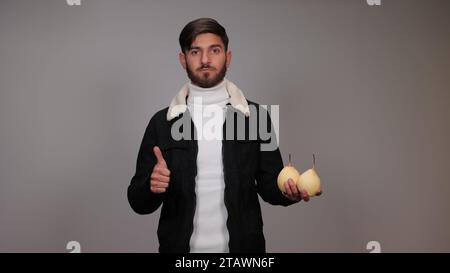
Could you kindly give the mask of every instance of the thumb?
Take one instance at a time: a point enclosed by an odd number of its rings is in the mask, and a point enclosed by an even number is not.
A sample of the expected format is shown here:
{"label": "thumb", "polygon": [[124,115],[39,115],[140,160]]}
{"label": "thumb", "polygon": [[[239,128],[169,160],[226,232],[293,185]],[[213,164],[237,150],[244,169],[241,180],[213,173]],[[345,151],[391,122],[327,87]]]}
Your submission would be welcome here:
{"label": "thumb", "polygon": [[167,167],[166,161],[164,159],[161,151],[159,147],[157,146],[156,145],[153,149],[154,154],[156,157],[157,161],[157,165],[161,165],[162,166]]}

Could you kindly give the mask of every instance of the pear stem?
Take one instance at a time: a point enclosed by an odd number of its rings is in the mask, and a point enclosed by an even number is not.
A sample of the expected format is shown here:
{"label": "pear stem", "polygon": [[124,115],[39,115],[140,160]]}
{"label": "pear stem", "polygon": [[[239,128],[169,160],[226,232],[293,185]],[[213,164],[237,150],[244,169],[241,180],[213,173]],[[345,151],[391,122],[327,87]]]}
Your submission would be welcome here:
{"label": "pear stem", "polygon": [[293,165],[291,163],[291,154],[289,154],[289,166]]}
{"label": "pear stem", "polygon": [[315,169],[315,155],[313,152],[313,169]]}

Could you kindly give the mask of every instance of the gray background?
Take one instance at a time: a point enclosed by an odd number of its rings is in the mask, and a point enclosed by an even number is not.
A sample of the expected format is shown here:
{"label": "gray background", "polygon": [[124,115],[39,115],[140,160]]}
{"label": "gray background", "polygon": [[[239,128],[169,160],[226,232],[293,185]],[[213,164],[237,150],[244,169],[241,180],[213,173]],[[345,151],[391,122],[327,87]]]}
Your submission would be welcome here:
{"label": "gray background", "polygon": [[334,1],[329,0],[289,1],[196,1],[82,0],[81,6],[68,6],[65,0],[0,0],[0,252],[64,252],[68,241],[79,240],[83,252],[155,252],[158,246],[156,232],[160,212],[147,216],[134,215],[127,202],[126,190],[134,171],[138,149],[148,120],[158,110],[167,106],[173,95],[188,80],[177,59],[179,31],[188,21],[205,16],[214,17],[227,28],[234,57],[227,77],[238,85],[249,99],[265,104],[280,104],[280,147],[285,161],[289,152],[293,154],[295,166],[301,171],[311,168],[311,153],[317,153],[317,169],[322,179],[324,195],[309,202],[285,208],[262,204],[268,252],[366,252],[367,241],[380,241],[382,252],[450,252],[450,178],[450,91],[450,1],[383,0],[380,7],[369,7],[364,0]]}

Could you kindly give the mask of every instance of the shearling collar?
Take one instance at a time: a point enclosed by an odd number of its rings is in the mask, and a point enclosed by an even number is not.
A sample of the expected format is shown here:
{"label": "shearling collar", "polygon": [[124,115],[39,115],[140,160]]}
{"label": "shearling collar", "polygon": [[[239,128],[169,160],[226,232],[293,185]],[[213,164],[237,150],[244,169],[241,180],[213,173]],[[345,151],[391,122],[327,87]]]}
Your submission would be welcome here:
{"label": "shearling collar", "polygon": [[[225,78],[226,84],[226,89],[230,97],[230,104],[235,108],[240,111],[247,117],[251,114],[250,113],[249,107],[246,99],[241,90],[233,83]],[[187,108],[186,100],[189,94],[188,82],[186,83],[172,100],[169,106],[167,114],[167,120],[169,121],[181,114],[185,112]]]}

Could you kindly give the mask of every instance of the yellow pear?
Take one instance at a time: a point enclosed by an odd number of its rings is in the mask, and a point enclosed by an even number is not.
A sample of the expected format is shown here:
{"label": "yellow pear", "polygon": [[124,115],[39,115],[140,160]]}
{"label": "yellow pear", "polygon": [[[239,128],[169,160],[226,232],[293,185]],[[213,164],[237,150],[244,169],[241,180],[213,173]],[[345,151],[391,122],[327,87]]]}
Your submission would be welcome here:
{"label": "yellow pear", "polygon": [[321,183],[320,178],[315,170],[315,156],[313,153],[313,168],[306,171],[302,174],[301,174],[297,183],[298,190],[302,190],[307,192],[310,197],[312,197],[316,195],[321,189]]}
{"label": "yellow pear", "polygon": [[290,178],[294,181],[293,182],[297,184],[300,176],[300,174],[295,167],[292,166],[291,161],[291,156],[289,153],[289,161],[288,165],[283,168],[280,172],[278,176],[277,183],[280,190],[285,193],[285,189],[284,185],[286,181]]}

